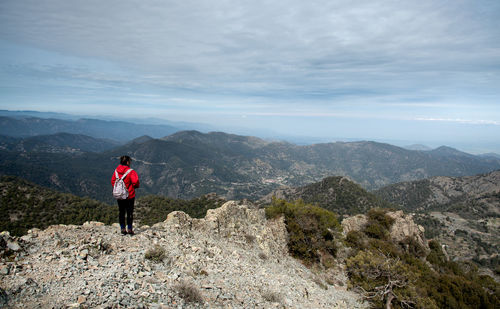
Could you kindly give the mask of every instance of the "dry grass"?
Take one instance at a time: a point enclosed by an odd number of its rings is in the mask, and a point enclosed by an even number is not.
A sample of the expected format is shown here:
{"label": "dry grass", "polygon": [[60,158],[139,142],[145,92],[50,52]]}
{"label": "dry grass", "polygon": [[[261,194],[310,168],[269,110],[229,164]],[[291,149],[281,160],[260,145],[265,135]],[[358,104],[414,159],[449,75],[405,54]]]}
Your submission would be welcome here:
{"label": "dry grass", "polygon": [[246,234],[245,237],[247,244],[253,244],[255,242],[256,238],[256,237],[252,235]]}
{"label": "dry grass", "polygon": [[263,299],[269,302],[276,303],[281,303],[282,301],[282,297],[279,293],[270,291],[264,291],[260,294],[262,295]]}
{"label": "dry grass", "polygon": [[203,298],[199,289],[195,287],[195,286],[184,281],[182,281],[177,286],[176,284],[175,289],[181,298],[183,298],[186,302],[193,303],[204,303]]}
{"label": "dry grass", "polygon": [[165,258],[166,256],[164,248],[158,245],[155,245],[155,247],[150,249],[146,251],[145,256],[145,258],[151,260],[155,262],[162,262]]}

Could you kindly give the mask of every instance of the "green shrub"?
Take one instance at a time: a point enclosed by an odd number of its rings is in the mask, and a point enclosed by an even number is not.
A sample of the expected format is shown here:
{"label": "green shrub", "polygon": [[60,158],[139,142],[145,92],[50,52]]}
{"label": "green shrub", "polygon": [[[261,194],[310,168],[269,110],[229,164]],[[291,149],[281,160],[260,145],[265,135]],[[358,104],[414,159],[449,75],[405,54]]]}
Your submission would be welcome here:
{"label": "green shrub", "polygon": [[431,264],[436,265],[442,265],[447,262],[446,261],[446,257],[438,241],[434,240],[430,240],[428,244],[431,251],[430,252],[427,256],[426,258]]}
{"label": "green shrub", "polygon": [[389,230],[394,222],[393,218],[386,214],[388,210],[386,209],[377,208],[373,208],[368,211],[367,215],[370,222],[371,221],[378,222],[384,228],[388,230]]}
{"label": "green shrub", "polygon": [[376,221],[369,221],[365,227],[364,231],[367,236],[373,238],[384,240],[388,239],[389,237],[389,231],[381,224]]}
{"label": "green shrub", "polygon": [[419,279],[419,274],[414,272],[411,266],[407,264],[398,257],[394,258],[378,252],[368,250],[366,251],[359,251],[357,255],[346,260],[347,269],[350,280],[349,287],[364,292],[366,297],[370,299],[376,308],[380,308],[385,307],[388,302],[397,308],[401,308],[407,305],[414,307],[424,308],[416,304],[426,303],[429,308],[438,308],[429,298],[418,295],[417,289],[411,282]]}
{"label": "green shrub", "polygon": [[351,231],[347,233],[345,240],[346,245],[357,249],[362,249],[366,248],[367,244],[367,239],[364,233],[360,231]]}
{"label": "green shrub", "polygon": [[387,240],[389,237],[389,231],[393,223],[394,223],[394,219],[386,214],[387,210],[379,208],[372,208],[367,212],[368,221],[365,227],[364,231],[367,236],[378,239]]}
{"label": "green shrub", "polygon": [[399,244],[404,251],[409,254],[416,257],[420,257],[422,258],[426,256],[427,252],[426,248],[421,245],[414,237],[406,237],[406,238],[399,242]]}
{"label": "green shrub", "polygon": [[[349,287],[363,292],[376,308],[385,307],[387,302],[391,302],[392,308],[499,308],[500,285],[490,277],[477,275],[477,267],[447,261],[439,243],[434,240],[429,242],[430,251],[425,262],[422,258],[426,255],[423,248],[416,244],[415,240],[406,239],[396,245],[389,240],[371,238],[366,234],[362,235],[353,233],[347,237],[346,242],[348,244],[359,242],[362,237],[368,237],[368,245],[361,250],[357,246],[358,252],[346,260],[347,269],[349,278]],[[388,297],[393,294],[393,298]]]}
{"label": "green shrub", "polygon": [[389,241],[371,238],[370,239],[369,237],[368,242],[367,250],[370,250],[382,253],[389,256],[394,257],[398,256],[402,253],[401,252],[398,246],[397,246],[393,243]]}
{"label": "green shrub", "polygon": [[341,229],[340,225],[335,214],[325,209],[310,204],[306,204],[301,200],[292,203],[277,199],[273,199],[271,206],[265,209],[267,218],[274,218],[280,215],[284,215],[289,237],[288,247],[290,252],[293,256],[302,260],[308,264],[320,262],[320,251],[335,257],[337,250],[334,239],[338,234]]}

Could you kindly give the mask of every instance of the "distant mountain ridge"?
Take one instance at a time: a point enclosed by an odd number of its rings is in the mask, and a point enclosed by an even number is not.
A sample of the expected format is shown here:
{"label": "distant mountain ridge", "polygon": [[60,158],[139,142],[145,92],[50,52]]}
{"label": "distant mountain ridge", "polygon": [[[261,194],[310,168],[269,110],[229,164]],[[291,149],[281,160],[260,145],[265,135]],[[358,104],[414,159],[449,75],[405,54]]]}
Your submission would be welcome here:
{"label": "distant mountain ridge", "polygon": [[93,119],[105,121],[117,121],[143,125],[165,125],[176,128],[179,130],[197,130],[205,132],[216,130],[213,126],[202,123],[178,121],[173,121],[160,118],[141,118],[121,117],[101,115],[77,115],[54,112],[47,112],[31,111],[27,110],[23,111],[0,110],[0,116],[15,118],[33,118],[54,119],[75,121],[81,119]]}
{"label": "distant mountain ridge", "polygon": [[493,158],[500,159],[500,154],[494,153],[487,153],[479,155],[480,157],[489,158]]}
{"label": "distant mountain ridge", "polygon": [[424,151],[428,151],[433,149],[425,145],[419,144],[412,144],[414,145],[409,145],[404,147],[404,148],[409,150]]}
{"label": "distant mountain ridge", "polygon": [[111,139],[124,142],[140,136],[147,135],[157,138],[174,133],[179,129],[168,125],[153,125],[137,124],[120,121],[108,121],[93,119],[84,119],[72,120],[52,119],[31,117],[29,118],[13,118],[0,116],[0,130],[1,134],[13,137],[26,137],[42,135],[49,135],[59,133],[67,133],[85,135],[97,138]]}
{"label": "distant mountain ridge", "polygon": [[80,160],[74,154],[8,151],[0,151],[0,174],[16,175],[45,186],[82,196],[90,196],[99,200],[112,202],[109,191],[109,178],[121,155],[127,154],[133,158],[133,167],[140,174],[142,186],[140,192],[146,194],[157,194],[175,198],[193,198],[213,192],[228,199],[246,199],[257,200],[281,186],[297,187],[316,182],[333,175],[348,177],[366,189],[376,189],[388,184],[440,175],[462,176],[488,172],[500,168],[500,160],[493,158],[483,158],[455,151],[451,154],[413,151],[390,145],[373,142],[342,142],[301,146],[283,142],[270,142],[254,137],[242,136],[220,132],[202,133],[195,131],[181,131],[158,140],[145,135],[121,146],[99,153],[83,153]]}

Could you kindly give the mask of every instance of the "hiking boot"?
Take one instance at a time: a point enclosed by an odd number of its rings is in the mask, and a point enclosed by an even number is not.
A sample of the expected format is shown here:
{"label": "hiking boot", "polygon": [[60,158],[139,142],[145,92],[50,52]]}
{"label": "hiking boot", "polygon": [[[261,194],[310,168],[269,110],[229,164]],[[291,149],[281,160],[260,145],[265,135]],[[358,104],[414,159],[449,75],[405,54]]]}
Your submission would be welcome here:
{"label": "hiking boot", "polygon": [[121,233],[122,235],[126,235],[127,233],[126,229],[121,229]]}
{"label": "hiking boot", "polygon": [[130,235],[134,235],[135,234],[133,230],[128,230],[127,234],[128,233]]}

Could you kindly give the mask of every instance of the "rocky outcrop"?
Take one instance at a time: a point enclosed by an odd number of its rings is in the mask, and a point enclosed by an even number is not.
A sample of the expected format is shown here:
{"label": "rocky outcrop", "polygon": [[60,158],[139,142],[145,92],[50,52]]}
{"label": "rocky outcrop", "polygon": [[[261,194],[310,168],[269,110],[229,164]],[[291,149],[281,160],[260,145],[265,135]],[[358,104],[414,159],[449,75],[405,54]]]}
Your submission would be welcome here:
{"label": "rocky outcrop", "polygon": [[341,224],[342,226],[344,236],[348,234],[349,232],[354,231],[360,231],[364,228],[368,221],[367,216],[362,214],[361,214],[353,216],[349,217],[348,217],[343,220]]}
{"label": "rocky outcrop", "polygon": [[[425,231],[423,227],[414,222],[412,215],[406,214],[402,211],[393,211],[385,213],[394,220],[389,231],[390,233],[390,238],[397,243],[404,242],[409,239],[415,240],[417,244],[427,252],[429,249],[424,233]],[[360,231],[365,227],[368,222],[368,219],[366,215],[357,215],[346,218],[342,221],[342,225],[344,236],[351,231]]]}
{"label": "rocky outcrop", "polygon": [[412,238],[424,247],[428,247],[427,242],[424,235],[425,230],[422,226],[418,225],[413,221],[413,217],[408,214],[404,214],[403,211],[397,211],[393,212],[388,212],[387,215],[395,220],[391,227],[390,232],[390,236],[394,241],[399,242],[403,241],[408,238]]}
{"label": "rocky outcrop", "polygon": [[121,236],[118,226],[107,226],[98,222],[88,222],[82,226],[62,225],[52,226],[45,230],[34,229],[21,238],[14,238],[3,232],[0,242],[2,255],[0,265],[0,305],[29,308],[256,308],[364,308],[358,295],[348,291],[343,286],[331,285],[321,281],[315,273],[287,254],[287,234],[283,219],[266,220],[263,210],[233,202],[228,202],[221,207],[209,211],[204,219],[194,219],[181,212],[172,212],[165,221],[151,226],[137,227],[135,236]]}

